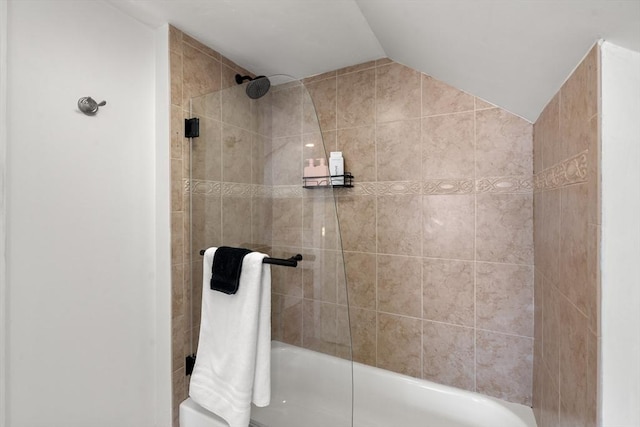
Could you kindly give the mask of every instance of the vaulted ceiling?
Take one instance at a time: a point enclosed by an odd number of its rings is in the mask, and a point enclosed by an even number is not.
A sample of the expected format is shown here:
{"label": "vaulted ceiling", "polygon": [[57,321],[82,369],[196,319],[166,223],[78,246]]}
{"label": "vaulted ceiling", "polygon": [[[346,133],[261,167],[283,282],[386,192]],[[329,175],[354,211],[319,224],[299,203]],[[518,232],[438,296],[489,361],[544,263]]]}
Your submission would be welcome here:
{"label": "vaulted ceiling", "polygon": [[286,74],[301,78],[382,57],[388,57],[496,104],[533,122],[591,46],[601,38],[640,52],[640,0],[109,0],[112,4],[138,19],[153,26],[169,23],[203,42],[242,66],[260,74]]}

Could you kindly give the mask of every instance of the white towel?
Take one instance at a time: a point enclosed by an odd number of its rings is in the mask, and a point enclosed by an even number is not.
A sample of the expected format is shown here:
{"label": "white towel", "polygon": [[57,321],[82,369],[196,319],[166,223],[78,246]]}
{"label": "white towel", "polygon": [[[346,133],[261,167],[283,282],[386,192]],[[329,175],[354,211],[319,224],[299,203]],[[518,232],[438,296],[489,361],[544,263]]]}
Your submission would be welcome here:
{"label": "white towel", "polygon": [[244,256],[238,290],[234,296],[210,289],[212,263],[216,248],[208,248],[204,254],[203,267],[203,289],[201,323],[196,360],[190,383],[189,394],[196,403],[226,420],[230,427],[248,427],[250,420],[251,402],[260,407],[267,406],[270,402],[271,280],[270,265],[261,263],[266,254],[252,252]]}

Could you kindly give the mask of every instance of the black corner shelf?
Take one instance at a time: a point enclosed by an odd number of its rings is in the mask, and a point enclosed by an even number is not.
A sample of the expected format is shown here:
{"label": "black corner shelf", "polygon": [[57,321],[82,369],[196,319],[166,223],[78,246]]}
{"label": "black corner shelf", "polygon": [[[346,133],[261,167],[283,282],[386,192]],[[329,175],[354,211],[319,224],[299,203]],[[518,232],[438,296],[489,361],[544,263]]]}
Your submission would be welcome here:
{"label": "black corner shelf", "polygon": [[[310,189],[333,188],[352,188],[354,176],[350,172],[346,172],[344,175],[324,176],[317,176],[303,177],[303,188]],[[344,184],[336,184],[332,185],[331,180],[337,178],[344,178]],[[314,184],[317,182],[323,183],[320,185]]]}

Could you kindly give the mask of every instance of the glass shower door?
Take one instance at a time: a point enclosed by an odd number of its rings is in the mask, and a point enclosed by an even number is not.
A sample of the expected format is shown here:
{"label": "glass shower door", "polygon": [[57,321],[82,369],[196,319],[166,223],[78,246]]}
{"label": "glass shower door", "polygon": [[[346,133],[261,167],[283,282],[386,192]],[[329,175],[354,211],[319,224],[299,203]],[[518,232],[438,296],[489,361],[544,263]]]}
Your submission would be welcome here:
{"label": "glass shower door", "polygon": [[[270,90],[256,100],[248,96],[247,83],[191,99],[191,116],[199,118],[200,136],[191,140],[188,193],[190,206],[190,238],[191,280],[187,297],[191,298],[192,320],[191,349],[194,353],[197,347],[201,298],[202,258],[199,251],[212,246],[230,246],[243,247],[267,253],[271,257],[285,259],[300,253],[303,258],[296,268],[272,265],[271,334],[273,342],[271,404],[266,408],[253,408],[252,415],[255,424],[273,427],[311,425],[349,427],[352,422],[352,380],[351,343],[345,274],[334,191],[330,185],[311,189],[303,188],[303,168],[310,158],[317,164],[328,161],[328,155],[311,97],[302,83],[286,76],[272,76]],[[300,371],[292,359],[308,357],[309,363],[329,367],[332,372]],[[313,375],[319,373],[322,380],[318,382]]]}

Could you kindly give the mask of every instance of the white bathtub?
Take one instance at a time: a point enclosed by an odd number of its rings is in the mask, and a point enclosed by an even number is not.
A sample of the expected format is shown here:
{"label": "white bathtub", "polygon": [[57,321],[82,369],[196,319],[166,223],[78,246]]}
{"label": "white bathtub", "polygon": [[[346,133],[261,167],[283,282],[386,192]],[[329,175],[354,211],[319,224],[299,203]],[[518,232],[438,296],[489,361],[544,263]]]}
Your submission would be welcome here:
{"label": "white bathtub", "polygon": [[[353,362],[354,411],[352,427],[535,427],[536,423],[531,408],[503,401],[478,394],[398,374]],[[271,404],[265,408],[252,407],[252,427],[351,427],[351,365],[349,361],[274,341],[272,345],[272,391]],[[226,422],[187,399],[180,406],[180,427],[228,427]]]}

